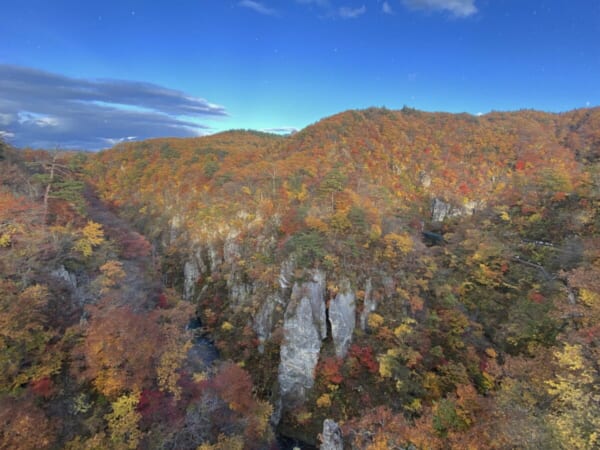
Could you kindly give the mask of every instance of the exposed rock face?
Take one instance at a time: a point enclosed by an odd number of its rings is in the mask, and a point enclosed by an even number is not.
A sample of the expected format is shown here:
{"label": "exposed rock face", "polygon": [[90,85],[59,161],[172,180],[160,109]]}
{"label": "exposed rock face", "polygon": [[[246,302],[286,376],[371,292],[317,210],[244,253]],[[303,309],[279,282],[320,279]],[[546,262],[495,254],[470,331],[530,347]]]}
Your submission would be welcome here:
{"label": "exposed rock face", "polygon": [[90,280],[88,275],[84,273],[79,275],[79,282],[77,276],[73,273],[69,272],[62,264],[58,269],[52,271],[51,274],[55,278],[63,280],[65,284],[69,289],[72,300],[82,306],[86,304],[94,302],[97,298],[95,293],[90,288]]}
{"label": "exposed rock face", "polygon": [[221,265],[223,261],[221,255],[213,242],[209,241],[207,244],[207,250],[209,266],[211,271],[215,270]]}
{"label": "exposed rock face", "polygon": [[365,288],[365,292],[363,308],[360,318],[360,327],[362,331],[366,330],[368,315],[376,310],[377,303],[372,297],[372,283],[370,277],[366,283]]}
{"label": "exposed rock face", "polygon": [[325,419],[323,425],[323,431],[321,435],[321,441],[320,450],[343,450],[343,444],[342,433],[340,428],[338,424],[334,421],[330,419]]}
{"label": "exposed rock face", "polygon": [[237,271],[233,272],[232,270],[227,280],[227,284],[229,291],[229,298],[234,305],[241,305],[246,304],[249,302],[252,292],[252,285],[244,282],[242,278],[243,278],[241,273]]}
{"label": "exposed rock face", "polygon": [[341,289],[337,296],[330,302],[329,309],[329,318],[332,330],[332,334],[336,355],[341,358],[345,357],[349,346],[351,342],[352,336],[356,323],[356,305],[354,292],[351,290],[349,282],[346,280],[342,282]]}
{"label": "exposed rock face", "polygon": [[467,201],[461,206],[457,207],[443,201],[435,197],[432,202],[432,222],[441,222],[450,217],[455,217],[459,216],[472,215],[476,209],[479,209],[485,206],[485,202]]}
{"label": "exposed rock face", "polygon": [[233,265],[241,257],[240,250],[240,246],[237,240],[239,233],[235,230],[231,230],[224,242],[223,247],[223,255],[225,263],[229,265]]}
{"label": "exposed rock face", "polygon": [[172,218],[170,222],[169,232],[168,237],[169,235],[169,242],[175,241],[181,232],[182,224],[185,222],[182,216],[176,213]]}
{"label": "exposed rock face", "polygon": [[428,173],[421,171],[419,174],[419,180],[421,184],[424,188],[429,188],[431,185],[432,180],[430,175]]}
{"label": "exposed rock face", "polygon": [[284,341],[281,347],[281,358],[278,377],[283,406],[285,408],[301,403],[305,400],[307,391],[312,388],[314,381],[314,370],[317,364],[322,341],[326,336],[327,329],[324,297],[325,289],[325,274],[320,271],[315,271],[310,282],[294,283],[290,300],[286,309],[283,328],[284,332]]}
{"label": "exposed rock face", "polygon": [[59,268],[51,272],[52,276],[63,280],[68,286],[71,290],[75,290],[77,287],[77,283],[76,276],[68,271],[66,269],[62,264]]}
{"label": "exposed rock face", "polygon": [[281,310],[281,306],[284,302],[279,294],[272,294],[267,297],[259,311],[254,318],[254,325],[253,327],[259,339],[258,351],[262,354],[264,351],[264,342],[270,338],[275,322],[276,310]]}
{"label": "exposed rock face", "polygon": [[385,296],[388,298],[392,297],[395,294],[396,290],[396,282],[393,277],[392,277],[388,275],[383,275],[381,281],[383,288]]}
{"label": "exposed rock face", "polygon": [[223,250],[223,257],[224,263],[228,268],[227,284],[229,292],[229,298],[234,305],[240,305],[248,303],[252,290],[252,286],[244,281],[243,270],[240,269],[239,262],[242,259],[240,246],[237,239],[239,234],[238,230],[231,230],[224,243]]}
{"label": "exposed rock face", "polygon": [[479,206],[477,202],[473,201],[467,201],[463,206],[463,210],[466,215],[472,215]]}
{"label": "exposed rock face", "polygon": [[200,275],[200,271],[197,264],[193,261],[187,261],[184,265],[184,289],[183,296],[185,300],[192,300],[195,292],[197,281]]}
{"label": "exposed rock face", "polygon": [[292,285],[291,280],[292,280],[295,267],[295,261],[292,259],[288,259],[282,263],[280,270],[279,279],[280,289],[287,289]]}
{"label": "exposed rock face", "polygon": [[432,222],[442,222],[446,217],[450,217],[454,215],[452,205],[441,200],[435,197],[432,202]]}

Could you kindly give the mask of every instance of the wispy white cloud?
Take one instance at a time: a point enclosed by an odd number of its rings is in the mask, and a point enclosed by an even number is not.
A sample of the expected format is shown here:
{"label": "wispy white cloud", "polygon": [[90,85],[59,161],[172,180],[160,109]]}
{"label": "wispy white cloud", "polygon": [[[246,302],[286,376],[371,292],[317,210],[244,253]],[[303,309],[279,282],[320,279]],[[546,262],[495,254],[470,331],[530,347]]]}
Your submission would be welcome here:
{"label": "wispy white cloud", "polygon": [[22,111],[17,113],[17,120],[19,124],[23,125],[27,125],[39,127],[43,128],[46,127],[56,127],[60,125],[60,121],[57,117],[49,116],[41,114],[33,113],[26,111]]}
{"label": "wispy white cloud", "polygon": [[416,9],[430,11],[447,11],[458,17],[467,17],[473,15],[478,11],[474,0],[402,0],[403,4],[412,9]]}
{"label": "wispy white cloud", "polygon": [[365,13],[367,9],[365,5],[361,5],[363,6],[355,8],[349,7],[340,7],[338,11],[340,17],[344,19],[352,19],[357,18]]}
{"label": "wispy white cloud", "polygon": [[390,4],[386,1],[384,1],[382,5],[382,12],[386,14],[394,14],[394,12]]}
{"label": "wispy white cloud", "polygon": [[[321,17],[328,18],[356,19],[367,12],[367,7],[363,5],[359,7],[355,6],[338,6],[341,0],[334,1],[330,0],[295,0],[297,3],[309,6],[314,6],[319,7],[323,14]],[[391,8],[388,3],[388,8],[391,12]]]}
{"label": "wispy white cloud", "polygon": [[0,113],[0,125],[7,125],[14,121],[14,117],[12,114],[8,114]]}
{"label": "wispy white cloud", "polygon": [[239,6],[247,8],[252,10],[260,14],[274,16],[278,14],[276,10],[267,6],[260,2],[252,0],[243,0],[238,3]]}
{"label": "wispy white cloud", "polygon": [[104,138],[103,140],[110,145],[113,146],[118,144],[124,142],[132,141],[136,139],[136,136],[126,136],[128,137],[118,138]]}

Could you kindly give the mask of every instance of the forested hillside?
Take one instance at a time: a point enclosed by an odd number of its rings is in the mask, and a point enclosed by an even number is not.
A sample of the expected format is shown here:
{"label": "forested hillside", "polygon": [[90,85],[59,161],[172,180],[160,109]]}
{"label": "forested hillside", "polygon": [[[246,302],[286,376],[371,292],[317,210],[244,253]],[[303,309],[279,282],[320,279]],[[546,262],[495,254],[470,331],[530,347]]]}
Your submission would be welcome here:
{"label": "forested hillside", "polygon": [[149,242],[110,210],[86,186],[81,169],[87,155],[56,152],[16,151],[0,142],[0,449],[57,449],[196,448],[202,443],[219,442],[223,449],[242,448],[245,441],[252,448],[268,448],[274,437],[268,423],[271,406],[253,396],[249,374],[233,363],[213,363],[216,356],[212,345],[194,331],[194,306],[163,285],[159,260]]}
{"label": "forested hillside", "polygon": [[[1,438],[8,448],[163,448],[194,449],[269,448],[276,445],[272,431],[316,445],[339,427],[346,449],[543,448],[590,449],[600,445],[600,213],[600,108],[557,114],[527,111],[480,116],[428,113],[406,108],[400,111],[372,109],[339,113],[288,137],[239,130],[193,139],[162,139],[122,144],[97,154],[56,156],[50,153],[16,152],[3,146],[0,221],[2,383]],[[218,361],[191,362],[199,333],[208,333],[219,353]],[[196,316],[201,327],[194,331],[185,326]],[[33,442],[17,441],[25,433]]]}

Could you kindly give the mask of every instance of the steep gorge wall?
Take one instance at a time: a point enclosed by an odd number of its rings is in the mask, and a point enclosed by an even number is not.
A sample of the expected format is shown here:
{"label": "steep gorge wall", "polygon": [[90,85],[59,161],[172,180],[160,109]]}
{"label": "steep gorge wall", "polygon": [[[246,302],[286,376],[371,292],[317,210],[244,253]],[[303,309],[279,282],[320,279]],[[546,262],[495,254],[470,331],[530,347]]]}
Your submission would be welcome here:
{"label": "steep gorge wall", "polygon": [[317,270],[312,273],[308,281],[295,283],[286,309],[283,327],[284,337],[281,349],[281,357],[278,376],[283,408],[305,401],[307,391],[312,388],[314,380],[314,373],[319,357],[322,342],[327,336],[327,329],[325,303],[325,274]]}
{"label": "steep gorge wall", "polygon": [[357,299],[355,289],[347,278],[341,279],[337,293],[330,293],[327,288],[327,272],[321,269],[297,268],[293,258],[282,261],[280,267],[277,285],[265,290],[262,282],[248,278],[238,263],[244,256],[235,240],[238,233],[231,233],[217,246],[214,242],[201,247],[197,242],[194,250],[190,249],[188,259],[182,263],[185,298],[194,301],[200,299],[208,288],[205,280],[213,273],[226,274],[227,280],[225,284],[227,309],[223,314],[223,320],[228,320],[228,315],[245,308],[252,310],[247,316],[258,342],[254,352],[264,353],[266,344],[273,340],[273,334],[279,334],[279,362],[277,372],[277,401],[284,411],[304,402],[314,383],[317,363],[322,357],[322,350],[328,339],[332,342],[335,355],[343,359],[347,353],[357,326],[360,322],[364,332],[369,314],[376,310],[376,302],[371,298],[372,282],[369,278],[363,287],[366,293],[364,299]]}

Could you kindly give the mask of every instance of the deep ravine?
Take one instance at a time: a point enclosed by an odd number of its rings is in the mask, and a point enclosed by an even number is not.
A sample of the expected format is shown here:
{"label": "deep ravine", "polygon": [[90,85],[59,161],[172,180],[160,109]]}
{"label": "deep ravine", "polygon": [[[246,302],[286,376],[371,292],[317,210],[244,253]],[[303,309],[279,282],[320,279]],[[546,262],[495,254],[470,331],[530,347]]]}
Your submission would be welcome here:
{"label": "deep ravine", "polygon": [[[124,281],[121,286],[121,293],[120,297],[127,306],[140,313],[155,308],[165,287],[162,281],[160,270],[160,254],[152,247],[148,252],[136,251],[122,252],[119,259],[126,274]],[[87,216],[95,222],[101,224],[106,237],[115,242],[125,243],[145,240],[144,236],[135,231],[131,225],[108,207],[89,186],[85,194],[88,207]],[[190,373],[204,372],[221,361],[218,350],[197,317],[191,317],[187,328],[193,331],[194,335],[191,347],[187,353],[187,357],[182,368]],[[283,450],[299,449],[304,450],[312,450],[316,447],[300,440],[288,437],[276,432],[276,444],[278,449]]]}

